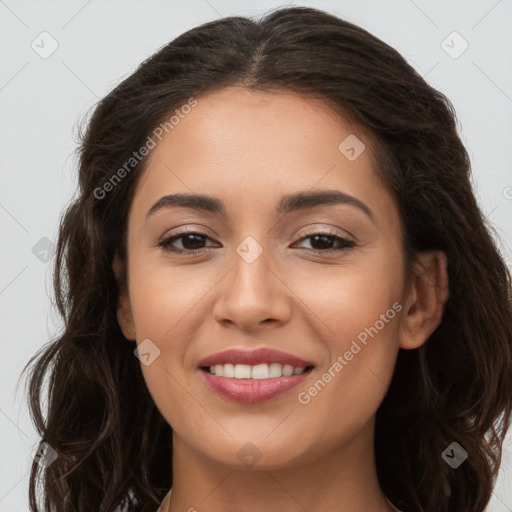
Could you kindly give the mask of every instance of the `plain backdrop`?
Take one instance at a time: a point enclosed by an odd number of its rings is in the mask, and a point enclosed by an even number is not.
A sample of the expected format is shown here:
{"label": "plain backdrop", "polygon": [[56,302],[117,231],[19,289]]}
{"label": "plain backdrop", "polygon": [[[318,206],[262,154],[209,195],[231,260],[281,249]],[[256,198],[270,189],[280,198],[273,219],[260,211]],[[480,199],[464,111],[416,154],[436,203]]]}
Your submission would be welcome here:
{"label": "plain backdrop", "polygon": [[[0,384],[0,512],[28,512],[28,468],[39,441],[27,412],[24,381],[16,388],[21,370],[28,360],[60,327],[59,318],[52,312],[51,279],[52,247],[56,239],[59,216],[75,191],[77,131],[78,121],[103,96],[161,46],[192,27],[227,15],[259,16],[269,9],[293,4],[320,8],[362,26],[398,50],[433,86],[448,96],[457,110],[461,136],[471,155],[477,198],[496,235],[510,267],[512,242],[512,33],[512,0],[477,0],[355,0],[300,2],[212,0],[168,1],[40,1],[0,0],[0,216],[1,238],[0,265],[0,322],[2,334]],[[499,479],[488,512],[512,512],[512,442],[508,437]]]}

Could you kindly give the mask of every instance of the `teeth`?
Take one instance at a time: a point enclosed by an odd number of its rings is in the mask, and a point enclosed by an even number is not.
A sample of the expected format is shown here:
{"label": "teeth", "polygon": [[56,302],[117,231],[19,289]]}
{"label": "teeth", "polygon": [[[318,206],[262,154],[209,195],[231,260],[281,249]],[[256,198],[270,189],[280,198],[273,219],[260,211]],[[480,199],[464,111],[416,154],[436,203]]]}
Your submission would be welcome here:
{"label": "teeth", "polygon": [[[242,364],[236,364],[234,370],[234,377],[238,379],[247,379],[251,378],[251,366]],[[223,373],[222,371],[222,375],[223,377]]]}
{"label": "teeth", "polygon": [[283,375],[285,376],[289,376],[293,375],[294,369],[294,367],[289,365],[284,365],[282,371]]}
{"label": "teeth", "polygon": [[235,366],[232,364],[227,364],[223,365],[218,365],[222,367],[221,372],[222,376],[227,377],[234,378],[235,376]]}
{"label": "teeth", "polygon": [[269,365],[269,377],[271,378],[278,377],[282,376],[282,365],[277,363],[273,363]]}
{"label": "teeth", "polygon": [[264,379],[269,378],[269,368],[268,364],[260,364],[253,366],[251,372],[250,370],[250,375],[252,379]]}
{"label": "teeth", "polygon": [[294,367],[290,365],[283,365],[276,363],[266,364],[265,363],[252,366],[244,364],[227,364],[210,366],[210,373],[214,375],[239,379],[264,379],[285,376],[297,375],[303,373],[305,369],[304,367]]}

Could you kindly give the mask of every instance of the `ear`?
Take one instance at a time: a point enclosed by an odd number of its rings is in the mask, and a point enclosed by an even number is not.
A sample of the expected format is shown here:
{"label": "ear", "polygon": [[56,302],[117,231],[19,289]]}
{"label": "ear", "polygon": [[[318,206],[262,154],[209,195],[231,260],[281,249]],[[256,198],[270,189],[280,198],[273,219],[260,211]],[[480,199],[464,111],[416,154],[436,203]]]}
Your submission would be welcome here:
{"label": "ear", "polygon": [[126,339],[132,341],[136,340],[135,329],[126,282],[126,270],[124,264],[116,254],[114,258],[112,266],[118,285],[119,292],[116,317],[119,325]]}
{"label": "ear", "polygon": [[444,307],[449,295],[447,264],[446,255],[440,251],[427,251],[419,253],[413,265],[409,288],[404,301],[404,310],[401,320],[399,338],[399,346],[404,349],[412,349],[417,348],[423,344],[435,330],[441,322]]}

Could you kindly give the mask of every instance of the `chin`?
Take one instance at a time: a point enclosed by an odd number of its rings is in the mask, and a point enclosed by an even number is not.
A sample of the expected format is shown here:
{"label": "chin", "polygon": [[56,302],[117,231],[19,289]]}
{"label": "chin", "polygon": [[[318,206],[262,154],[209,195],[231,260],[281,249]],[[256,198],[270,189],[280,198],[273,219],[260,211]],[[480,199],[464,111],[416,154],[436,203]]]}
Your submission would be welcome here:
{"label": "chin", "polygon": [[299,436],[295,439],[289,438],[285,441],[281,439],[273,439],[261,437],[254,437],[239,435],[219,443],[219,439],[208,441],[204,451],[201,446],[195,448],[211,459],[221,464],[232,467],[238,470],[243,468],[255,470],[272,470],[295,466],[304,462],[309,458],[307,453],[308,447],[303,446],[304,439]]}

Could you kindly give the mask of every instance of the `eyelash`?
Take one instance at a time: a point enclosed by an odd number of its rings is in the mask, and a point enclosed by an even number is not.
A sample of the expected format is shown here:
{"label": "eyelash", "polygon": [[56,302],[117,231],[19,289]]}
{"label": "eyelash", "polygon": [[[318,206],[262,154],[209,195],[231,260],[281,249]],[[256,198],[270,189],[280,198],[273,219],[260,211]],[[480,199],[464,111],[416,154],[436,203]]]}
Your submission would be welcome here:
{"label": "eyelash", "polygon": [[[166,252],[169,252],[181,255],[194,255],[204,251],[206,248],[187,250],[175,248],[169,248],[172,243],[189,235],[196,235],[210,239],[210,237],[203,233],[194,231],[186,231],[181,233],[173,235],[163,240],[156,245],[160,247]],[[324,236],[329,237],[341,243],[341,247],[325,250],[301,248],[301,249],[318,254],[321,253],[329,253],[345,251],[355,246],[356,244],[349,240],[330,232],[314,231],[306,234],[297,241],[301,242],[309,238],[316,236]]]}

